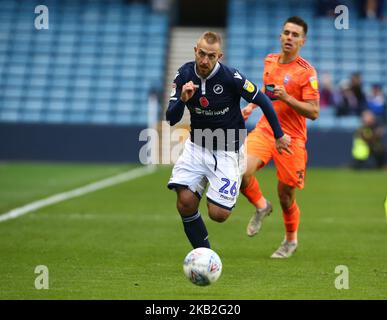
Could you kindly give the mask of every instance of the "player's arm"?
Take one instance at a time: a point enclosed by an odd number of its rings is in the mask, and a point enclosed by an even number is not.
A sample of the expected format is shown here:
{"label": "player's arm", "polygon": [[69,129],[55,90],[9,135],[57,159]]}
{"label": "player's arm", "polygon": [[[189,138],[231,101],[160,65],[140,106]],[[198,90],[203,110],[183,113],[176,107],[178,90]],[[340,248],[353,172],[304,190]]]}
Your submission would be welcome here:
{"label": "player's arm", "polygon": [[168,108],[166,112],[166,120],[169,121],[170,125],[172,126],[179,122],[182,118],[184,113],[185,104],[180,98],[174,101],[170,100]]}
{"label": "player's arm", "polygon": [[253,103],[248,103],[241,111],[245,121],[247,121],[250,116],[252,113],[254,109],[258,107],[259,106]]}
{"label": "player's arm", "polygon": [[247,101],[254,104],[259,106],[262,110],[270,125],[273,131],[276,142],[276,147],[279,153],[282,153],[282,149],[286,151],[290,154],[292,153],[290,149],[291,138],[286,134],[284,134],[280,125],[277,115],[274,110],[272,103],[268,97],[255,85],[242,76],[237,72],[237,77],[234,73],[234,81],[236,84],[238,90],[243,98]]}
{"label": "player's arm", "polygon": [[281,127],[276,113],[274,110],[272,103],[268,97],[261,91],[257,89],[256,93],[250,101],[248,100],[251,104],[253,109],[254,109],[258,106],[261,108],[271,127],[273,131],[275,139],[276,138],[277,139],[283,136],[284,134]]}
{"label": "player's arm", "polygon": [[281,127],[276,113],[274,110],[271,100],[261,91],[257,89],[255,96],[249,101],[248,99],[247,101],[251,102],[255,105],[257,105],[261,108],[271,127],[273,131],[276,142],[276,148],[279,153],[282,154],[282,150],[285,150],[287,153],[292,154],[292,151],[290,150],[291,138],[286,134],[284,134]]}
{"label": "player's arm", "polygon": [[275,139],[282,137],[284,134],[280,125],[272,104],[270,100],[256,85],[252,83],[239,73],[237,73],[238,77],[234,75],[234,81],[236,85],[238,91],[241,95],[246,101],[259,106],[262,110],[268,121],[274,133]]}
{"label": "player's arm", "polygon": [[281,85],[279,86],[276,85],[274,89],[274,93],[277,98],[287,104],[296,111],[296,112],[305,117],[312,120],[316,120],[318,117],[320,108],[318,99],[309,100],[301,101],[288,94],[287,93],[285,87]]}
{"label": "player's arm", "polygon": [[177,123],[182,119],[184,112],[185,107],[185,103],[191,98],[195,92],[196,88],[192,81],[184,84],[184,80],[181,74],[184,71],[180,68],[175,77],[174,81],[172,85],[172,91],[171,91],[169,104],[166,113],[166,120],[169,121],[171,126],[175,125]]}
{"label": "player's arm", "polygon": [[[259,106],[253,103],[248,103],[241,111],[245,121],[247,121],[251,114],[252,114],[253,110],[257,108]],[[265,87],[261,88],[261,90],[264,94],[265,92]],[[263,74],[263,78],[264,80],[264,76]]]}
{"label": "player's arm", "polygon": [[274,88],[274,95],[280,100],[284,102],[289,106],[294,109],[297,113],[309,119],[314,120],[318,118],[320,109],[319,102],[319,97],[317,75],[315,69],[309,69],[300,76],[300,83],[302,92],[302,96],[301,101],[295,98],[287,93],[285,87],[282,85],[276,85]]}

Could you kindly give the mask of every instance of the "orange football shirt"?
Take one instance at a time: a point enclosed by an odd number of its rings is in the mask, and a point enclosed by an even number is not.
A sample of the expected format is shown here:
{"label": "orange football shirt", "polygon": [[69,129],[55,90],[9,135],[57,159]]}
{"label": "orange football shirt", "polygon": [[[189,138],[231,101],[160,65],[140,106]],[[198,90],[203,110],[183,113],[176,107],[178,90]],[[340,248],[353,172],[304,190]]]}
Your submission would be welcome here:
{"label": "orange football shirt", "polygon": [[[311,64],[299,56],[295,60],[290,63],[284,64],[279,63],[280,53],[275,54],[270,54],[265,58],[264,63],[263,79],[265,90],[267,85],[283,85],[289,95],[300,101],[311,100],[315,100],[319,99],[318,83],[316,71]],[[294,138],[298,138],[306,141],[307,137],[306,128],[306,118],[298,113],[285,103],[279,100],[273,100],[273,105],[278,117],[279,121],[284,132]],[[256,125],[266,131],[269,131],[272,135],[272,130],[265,116],[262,116]]]}

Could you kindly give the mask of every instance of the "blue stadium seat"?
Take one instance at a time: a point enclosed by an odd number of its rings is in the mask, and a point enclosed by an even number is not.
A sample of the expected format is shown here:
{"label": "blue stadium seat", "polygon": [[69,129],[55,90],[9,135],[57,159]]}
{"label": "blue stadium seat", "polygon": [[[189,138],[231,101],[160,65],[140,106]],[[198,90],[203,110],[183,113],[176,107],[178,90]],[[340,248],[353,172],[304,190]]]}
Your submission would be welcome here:
{"label": "blue stadium seat", "polygon": [[66,103],[67,109],[63,110],[71,114],[73,110],[76,113],[80,111],[84,112],[85,111],[91,108],[88,102],[88,101],[89,100],[77,98],[79,99],[73,99],[73,101],[71,103],[67,104]]}
{"label": "blue stadium seat", "polygon": [[42,122],[43,118],[42,113],[39,111],[35,111],[28,109],[19,115],[19,121],[28,122]]}
{"label": "blue stadium seat", "polygon": [[58,119],[57,122],[64,122],[80,124],[81,123],[86,123],[90,122],[89,118],[90,116],[88,112],[86,111],[75,111],[66,115],[62,114],[51,114]]}
{"label": "blue stadium seat", "polygon": [[43,96],[44,96],[46,92],[45,92],[46,90],[44,86],[39,86],[35,87],[30,86],[27,90],[25,90],[21,96],[23,96],[25,97],[27,101],[26,102],[28,106],[29,101],[35,99],[44,101],[43,100]]}
{"label": "blue stadium seat", "polygon": [[97,112],[99,113],[95,113],[91,115],[90,116],[90,122],[92,123],[99,124],[110,123],[112,120],[112,116],[107,112]]}
{"label": "blue stadium seat", "polygon": [[19,113],[15,110],[10,111],[8,110],[0,110],[0,119],[1,121],[10,122],[17,122],[20,120]]}
{"label": "blue stadium seat", "polygon": [[[11,0],[3,0],[0,14],[0,68],[4,90],[0,91],[0,121],[35,121],[61,123],[66,122],[75,123],[118,123],[113,116],[116,108],[123,108],[124,104],[117,101],[124,101],[126,111],[136,109],[137,113],[145,112],[143,116],[130,112],[118,121],[122,124],[143,123],[146,118],[146,110],[136,108],[147,100],[148,90],[156,84],[160,86],[163,82],[169,23],[167,14],[153,13],[149,5],[136,3],[131,5],[120,1],[93,0],[92,3],[79,3],[75,1],[65,1],[47,0],[46,4],[50,9],[50,30],[35,30],[31,21],[32,5]],[[134,93],[141,90],[141,95]]]}
{"label": "blue stadium seat", "polygon": [[353,131],[360,127],[361,123],[361,121],[359,117],[357,116],[344,116],[346,117],[341,117],[337,119],[336,118],[336,122],[339,127]]}
{"label": "blue stadium seat", "polygon": [[1,109],[6,111],[9,112],[15,112],[20,106],[21,102],[20,97],[10,97],[5,101],[3,100],[1,105]]}
{"label": "blue stadium seat", "polygon": [[382,73],[377,70],[374,71],[374,72],[367,70],[367,72],[363,75],[364,83],[369,85],[369,86],[375,83],[379,83],[380,84],[384,82],[385,81],[385,77]]}

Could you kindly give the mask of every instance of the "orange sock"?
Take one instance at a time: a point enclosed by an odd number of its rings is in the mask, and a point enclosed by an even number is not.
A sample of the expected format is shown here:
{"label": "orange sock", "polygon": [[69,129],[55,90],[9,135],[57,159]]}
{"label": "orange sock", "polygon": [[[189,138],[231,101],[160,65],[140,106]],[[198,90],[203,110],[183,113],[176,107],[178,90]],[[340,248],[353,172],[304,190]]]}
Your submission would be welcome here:
{"label": "orange sock", "polygon": [[296,241],[297,243],[297,233],[299,224],[300,216],[300,210],[295,200],[292,205],[287,209],[283,211],[283,218],[285,226],[286,232],[286,240],[291,241]]}
{"label": "orange sock", "polygon": [[265,208],[266,206],[266,199],[264,198],[258,182],[258,181],[255,176],[252,176],[247,187],[243,189],[241,189],[242,194],[247,198],[249,202],[253,204],[256,208]]}

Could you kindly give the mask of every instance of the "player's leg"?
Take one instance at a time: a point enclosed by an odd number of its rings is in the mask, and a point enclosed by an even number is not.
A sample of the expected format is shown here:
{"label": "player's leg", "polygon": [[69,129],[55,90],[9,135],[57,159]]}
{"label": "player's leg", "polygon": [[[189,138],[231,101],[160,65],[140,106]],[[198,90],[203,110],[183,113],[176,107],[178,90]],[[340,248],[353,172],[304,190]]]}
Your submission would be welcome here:
{"label": "player's leg", "polygon": [[266,206],[266,202],[261,191],[259,184],[255,176],[255,174],[264,164],[261,159],[254,155],[248,154],[247,159],[247,163],[246,170],[243,176],[240,190],[241,190],[242,194],[247,198],[249,202],[257,208],[261,208]]}
{"label": "player's leg", "polygon": [[278,184],[277,191],[283,214],[283,218],[286,232],[285,237],[286,241],[292,241],[297,242],[297,233],[299,224],[300,214],[299,208],[296,201],[296,188],[283,183],[283,182],[279,181]]}
{"label": "player's leg", "polygon": [[178,211],[182,218],[190,216],[197,212],[199,207],[200,199],[196,194],[192,192],[189,188],[181,186],[182,187],[177,187],[175,188],[177,195],[177,201],[176,206]]}
{"label": "player's leg", "polygon": [[254,205],[256,209],[253,215],[250,219],[246,229],[247,236],[253,236],[257,234],[260,230],[262,226],[262,222],[265,217],[269,215],[272,211],[272,206],[270,202],[264,197],[260,187],[259,183],[254,174],[257,171],[264,165],[263,161],[257,157],[252,155],[248,155],[247,162],[247,168],[245,173],[243,177],[241,191],[244,196],[248,199],[250,203]]}
{"label": "player's leg", "polygon": [[296,202],[295,196],[296,192],[296,188],[285,184],[279,181],[278,186],[278,194],[282,209],[284,223],[286,232],[285,234],[285,238],[279,247],[271,256],[271,258],[289,258],[296,251],[298,243],[297,238],[297,233],[299,224],[300,212],[299,208]]}
{"label": "player's leg", "polygon": [[231,210],[226,208],[223,208],[216,204],[210,201],[207,201],[207,205],[209,217],[213,220],[217,222],[223,222],[227,220],[231,213]]}
{"label": "player's leg", "polygon": [[255,128],[249,135],[247,139],[247,162],[246,171],[242,178],[241,192],[256,209],[247,226],[247,233],[249,236],[253,236],[257,234],[261,228],[263,219],[272,212],[272,206],[270,202],[265,199],[262,192],[258,181],[255,176],[255,172],[264,166],[271,159],[274,145],[275,145],[274,139],[264,134],[260,128]]}
{"label": "player's leg", "polygon": [[300,211],[296,201],[296,189],[298,188],[302,189],[304,186],[304,181],[307,157],[304,141],[294,140],[292,144],[292,155],[284,153],[280,156],[277,152],[274,156],[274,161],[277,169],[278,183],[277,190],[282,210],[285,229],[285,238],[278,249],[273,253],[272,258],[288,258],[295,252],[298,244],[297,236],[300,218]]}
{"label": "player's leg", "polygon": [[200,196],[189,189],[190,188],[178,187],[176,188],[177,196],[177,208],[180,215],[182,219],[183,224],[185,233],[191,244],[193,248],[204,247],[210,248],[210,244],[208,240],[208,233],[205,225],[201,215],[198,209],[200,201]]}
{"label": "player's leg", "polygon": [[207,231],[204,222],[198,209],[200,200],[206,183],[201,183],[205,178],[202,158],[202,153],[197,150],[198,148],[191,141],[187,140],[183,153],[179,158],[174,167],[168,185],[168,189],[175,189],[177,193],[177,208],[183,223],[185,233],[191,244],[194,248],[201,247],[205,247],[210,248]]}
{"label": "player's leg", "polygon": [[209,217],[216,222],[225,222],[230,215],[236,203],[242,179],[242,174],[245,167],[245,158],[243,147],[238,152],[224,151],[216,151],[208,157],[207,168],[207,178],[209,183],[209,187],[207,193],[207,205]]}

